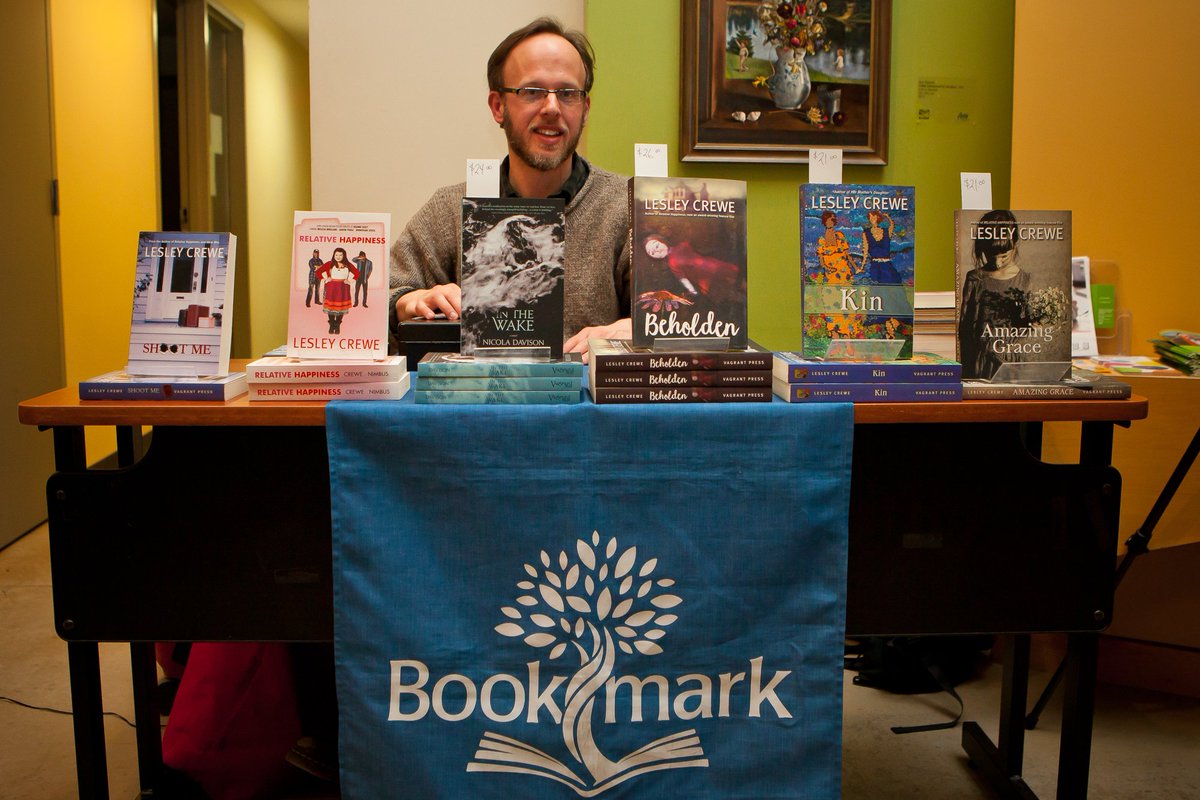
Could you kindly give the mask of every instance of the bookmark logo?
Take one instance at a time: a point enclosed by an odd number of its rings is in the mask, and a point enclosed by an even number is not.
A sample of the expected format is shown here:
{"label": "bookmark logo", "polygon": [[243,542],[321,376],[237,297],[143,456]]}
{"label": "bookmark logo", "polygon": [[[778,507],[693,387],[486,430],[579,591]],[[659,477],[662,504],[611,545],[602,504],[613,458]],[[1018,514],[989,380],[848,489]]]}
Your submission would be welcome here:
{"label": "bookmark logo", "polygon": [[[576,540],[574,558],[564,550],[555,558],[543,550],[536,561],[525,564],[513,604],[499,608],[506,620],[493,628],[501,636],[518,639],[551,662],[572,666],[573,673],[545,678],[540,659],[528,663],[526,680],[507,674],[490,675],[479,688],[464,674],[446,674],[433,682],[427,665],[418,660],[392,661],[389,721],[416,722],[430,714],[450,723],[465,720],[478,709],[490,722],[538,724],[545,714],[558,728],[570,760],[561,760],[528,742],[496,731],[484,731],[466,771],[534,775],[567,785],[582,797],[595,797],[640,774],[665,770],[707,768],[709,763],[696,729],[684,727],[666,736],[628,746],[628,753],[612,758],[601,749],[592,724],[631,723],[619,737],[629,739],[634,724],[642,722],[644,694],[657,699],[656,721],[726,718],[742,713],[749,718],[761,717],[767,707],[781,720],[793,717],[777,692],[791,671],[780,670],[764,682],[764,658],[751,658],[748,670],[706,674],[629,676],[619,675],[615,669],[622,656],[659,656],[683,599],[675,591],[676,580],[659,575],[657,557],[639,562],[637,546],[621,550],[615,537],[602,544],[598,531],[588,541]],[[628,719],[617,719],[617,707],[627,709]],[[618,696],[628,693],[626,702],[618,704]]]}

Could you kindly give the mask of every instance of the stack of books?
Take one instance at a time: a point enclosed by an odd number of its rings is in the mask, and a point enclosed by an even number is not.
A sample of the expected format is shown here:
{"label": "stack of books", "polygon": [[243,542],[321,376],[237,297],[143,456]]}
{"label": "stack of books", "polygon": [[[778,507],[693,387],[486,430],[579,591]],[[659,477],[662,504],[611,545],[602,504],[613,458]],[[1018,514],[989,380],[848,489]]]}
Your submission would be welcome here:
{"label": "stack of books", "polygon": [[913,345],[914,351],[930,352],[954,360],[956,353],[956,324],[955,295],[954,291],[916,291],[915,296]]}
{"label": "stack of books", "polygon": [[1163,330],[1158,338],[1151,340],[1157,354],[1164,362],[1187,375],[1195,376],[1200,375],[1200,333],[1180,330]]}
{"label": "stack of books", "polygon": [[794,352],[779,352],[774,355],[773,390],[776,395],[789,402],[889,402],[956,401],[962,399],[961,365],[952,359],[932,353],[916,352],[911,359],[873,362],[806,359]]}
{"label": "stack of books", "polygon": [[581,402],[583,363],[577,355],[569,354],[563,358],[541,361],[493,358],[479,358],[444,352],[429,352],[418,362],[415,402],[422,404],[577,404]]}
{"label": "stack of books", "polygon": [[590,359],[589,390],[595,403],[766,402],[772,401],[771,382],[771,353],[751,343],[747,350],[660,352],[634,346],[630,340],[596,338],[589,340]]}
{"label": "stack of books", "polygon": [[79,396],[81,400],[150,400],[225,401],[235,398],[247,392],[247,376],[242,371],[221,376],[171,376],[135,375],[123,370],[115,370],[79,383]]}
{"label": "stack of books", "polygon": [[381,359],[344,360],[291,358],[284,356],[266,356],[248,364],[245,370],[250,401],[334,400],[339,399],[368,400],[397,400],[403,398],[411,386],[405,356],[391,356]]}

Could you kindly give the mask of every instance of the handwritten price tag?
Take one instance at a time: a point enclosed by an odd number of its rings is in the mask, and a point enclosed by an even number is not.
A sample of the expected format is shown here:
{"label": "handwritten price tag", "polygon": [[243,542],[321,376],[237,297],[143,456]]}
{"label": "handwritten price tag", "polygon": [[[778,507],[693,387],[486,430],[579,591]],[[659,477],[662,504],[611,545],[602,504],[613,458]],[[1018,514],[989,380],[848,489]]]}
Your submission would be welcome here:
{"label": "handwritten price tag", "polygon": [[989,210],[993,209],[992,200],[992,183],[990,173],[974,173],[962,172],[961,177],[961,196],[962,208],[966,210]]}
{"label": "handwritten price tag", "polygon": [[466,176],[466,196],[494,198],[499,196],[500,165],[501,161],[497,159],[467,159]]}
{"label": "handwritten price tag", "polygon": [[843,156],[841,149],[809,149],[809,182],[821,184],[842,184]]}
{"label": "handwritten price tag", "polygon": [[635,166],[634,175],[640,177],[668,177],[668,166],[667,162],[668,148],[666,144],[650,144],[636,143],[635,148]]}

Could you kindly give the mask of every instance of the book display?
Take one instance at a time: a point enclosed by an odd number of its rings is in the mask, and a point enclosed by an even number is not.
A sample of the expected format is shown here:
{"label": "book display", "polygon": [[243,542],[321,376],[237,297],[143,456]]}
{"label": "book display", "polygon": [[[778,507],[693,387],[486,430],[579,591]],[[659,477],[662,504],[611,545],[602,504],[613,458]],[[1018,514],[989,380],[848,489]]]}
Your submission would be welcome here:
{"label": "book display", "polygon": [[773,390],[775,395],[789,402],[901,402],[954,401],[962,399],[961,368],[957,362],[931,353],[915,353],[912,358],[887,361],[839,361],[824,359],[806,359],[793,352],[779,352],[774,355]]}
{"label": "book display", "polygon": [[658,352],[635,346],[631,340],[590,339],[589,391],[595,403],[771,402],[771,353],[750,342],[750,349],[738,351]]}
{"label": "book display", "polygon": [[292,233],[292,257],[289,289],[287,355],[293,358],[349,359],[378,359],[386,357],[388,340],[387,275],[387,249],[390,243],[390,215],[346,212],[295,211]]}
{"label": "book display", "polygon": [[128,362],[125,371],[133,375],[216,376],[228,373],[232,333],[232,309],[237,237],[231,233],[163,232],[140,232],[138,241]]}
{"label": "book display", "polygon": [[490,358],[479,358],[456,353],[430,352],[418,363],[415,402],[423,404],[576,404],[581,402],[583,364],[577,355],[571,353],[567,359],[552,361]]}
{"label": "book display", "polygon": [[187,401],[224,401],[236,398],[247,392],[247,376],[243,371],[219,376],[161,376],[133,375],[124,370],[117,370],[80,382],[79,387],[80,400],[164,400]]}
{"label": "book display", "polygon": [[499,198],[463,198],[461,226],[462,242],[460,279],[462,294],[461,337],[460,353],[474,356],[478,350],[527,354],[531,357],[561,358],[563,354],[563,320],[565,253],[564,202],[558,199]]}
{"label": "book display", "polygon": [[842,360],[888,360],[909,357],[913,351],[915,256],[915,188],[906,186],[835,184],[805,184],[800,187],[802,354],[806,358],[832,358]]}
{"label": "book display", "polygon": [[637,177],[630,179],[630,246],[633,289],[632,341],[635,346],[660,348],[675,341],[708,340],[723,349],[737,350],[747,347],[747,233],[746,186],[745,181],[691,178]]}
{"label": "book display", "polygon": [[246,368],[250,401],[268,400],[351,399],[401,399],[411,386],[404,356],[395,356],[374,360],[299,359],[286,357],[273,356],[261,358],[248,364]]}
{"label": "book display", "polygon": [[958,314],[958,356],[963,368],[963,378],[1015,383],[1053,382],[1063,377],[1071,367],[1071,212],[1065,211],[956,210],[956,294]]}
{"label": "book display", "polygon": [[1103,375],[1078,367],[1072,367],[1070,375],[1057,381],[1034,383],[1005,383],[981,380],[964,379],[962,386],[963,399],[1020,400],[1070,399],[1079,400],[1108,400],[1129,398],[1132,393],[1131,385],[1107,375]]}

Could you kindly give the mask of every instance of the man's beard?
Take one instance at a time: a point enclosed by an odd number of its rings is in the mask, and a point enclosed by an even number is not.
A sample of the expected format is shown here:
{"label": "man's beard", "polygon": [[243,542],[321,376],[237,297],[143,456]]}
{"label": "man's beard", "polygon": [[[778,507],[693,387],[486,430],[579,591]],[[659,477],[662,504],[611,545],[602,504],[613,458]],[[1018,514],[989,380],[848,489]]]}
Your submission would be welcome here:
{"label": "man's beard", "polygon": [[536,153],[523,141],[515,130],[510,118],[505,110],[502,125],[510,149],[519,159],[535,169],[548,172],[557,168],[573,156],[583,131],[583,122],[571,138],[565,139],[566,145],[562,150],[555,154]]}

